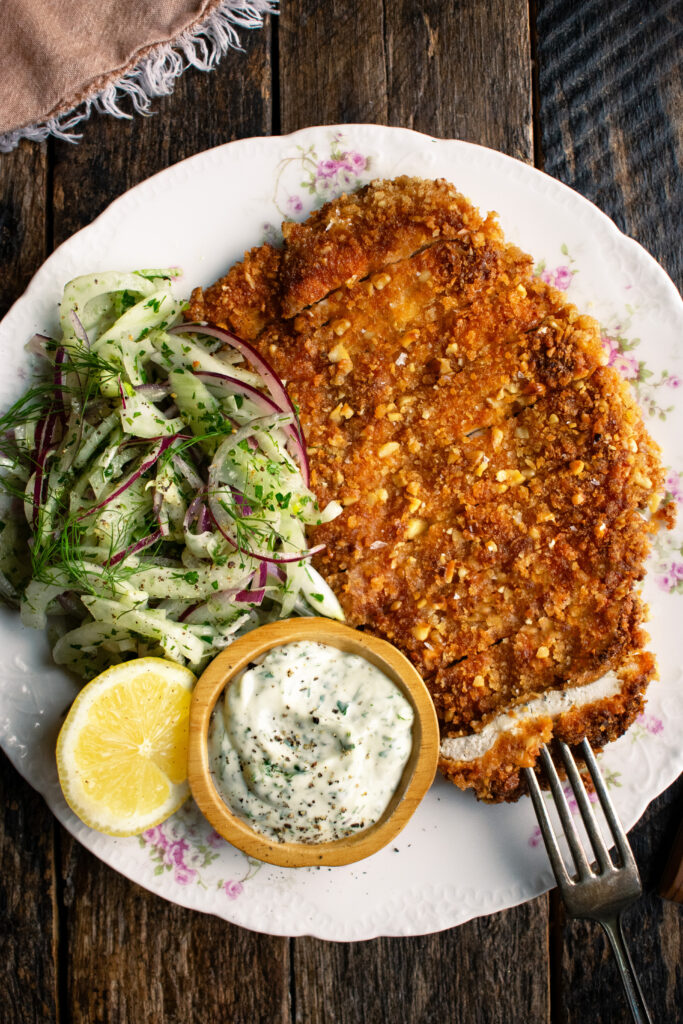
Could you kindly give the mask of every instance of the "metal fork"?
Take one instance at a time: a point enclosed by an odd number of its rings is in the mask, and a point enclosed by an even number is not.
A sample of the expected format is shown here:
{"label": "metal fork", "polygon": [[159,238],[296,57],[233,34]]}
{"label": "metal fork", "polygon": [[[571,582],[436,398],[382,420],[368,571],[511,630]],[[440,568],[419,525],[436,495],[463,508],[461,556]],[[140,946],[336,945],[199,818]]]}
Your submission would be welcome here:
{"label": "metal fork", "polygon": [[575,867],[571,876],[565,866],[536,775],[530,767],[524,770],[539,825],[554,874],[568,913],[571,917],[595,920],[601,924],[607,936],[616,959],[633,1019],[638,1024],[653,1024],[623,936],[621,918],[623,911],[641,896],[642,890],[638,869],[625,833],[620,823],[590,745],[585,739],[578,748],[589,772],[616,847],[620,863],[615,866],[603,838],[589,801],[582,779],[569,747],[563,743],[558,744],[566,767],[567,775],[597,862],[593,864],[584,851],[557,772],[546,746],[541,748],[541,762],[547,776]]}

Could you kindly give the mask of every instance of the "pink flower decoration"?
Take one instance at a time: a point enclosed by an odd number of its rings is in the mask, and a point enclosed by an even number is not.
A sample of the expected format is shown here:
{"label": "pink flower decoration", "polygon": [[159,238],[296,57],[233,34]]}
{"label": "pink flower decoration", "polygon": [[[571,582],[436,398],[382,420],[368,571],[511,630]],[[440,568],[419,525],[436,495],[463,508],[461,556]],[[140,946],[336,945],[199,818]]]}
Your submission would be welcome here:
{"label": "pink flower decoration", "polygon": [[657,581],[658,585],[664,592],[668,593],[675,587],[675,581],[668,572],[658,576]]}
{"label": "pink flower decoration", "polygon": [[660,719],[653,715],[643,713],[637,717],[638,723],[653,735],[657,735],[663,731],[663,723]]}
{"label": "pink flower decoration", "polygon": [[186,839],[179,839],[170,844],[166,852],[166,859],[169,864],[181,867],[185,867],[184,856],[189,847]]}
{"label": "pink flower decoration", "polygon": [[671,494],[675,501],[679,501],[683,500],[683,485],[677,472],[671,471],[666,478],[665,484],[666,488]]}
{"label": "pink flower decoration", "polygon": [[336,175],[339,165],[337,161],[331,160],[320,160],[317,166],[317,177],[327,179],[334,177]]}
{"label": "pink flower decoration", "polygon": [[350,151],[343,154],[342,161],[343,165],[349,170],[357,174],[366,168],[366,157],[355,151]]}
{"label": "pink flower decoration", "polygon": [[629,380],[637,378],[639,373],[639,362],[635,357],[627,355],[621,353],[616,338],[608,335],[601,335],[601,341],[602,345],[608,357],[608,365],[613,367],[624,377]]}
{"label": "pink flower decoration", "polygon": [[680,388],[683,382],[680,377],[674,375],[670,375],[667,379],[666,383],[670,387],[676,389]]}
{"label": "pink flower decoration", "polygon": [[622,376],[628,380],[637,379],[639,372],[639,365],[638,360],[631,356],[618,355],[610,363]]}
{"label": "pink flower decoration", "polygon": [[210,847],[214,849],[219,848],[223,844],[223,840],[221,836],[214,830],[212,830],[207,837],[207,843]]}
{"label": "pink flower decoration", "polygon": [[168,846],[168,841],[163,831],[162,826],[156,826],[147,830],[143,833],[143,837],[146,843],[166,850]]}
{"label": "pink flower decoration", "polygon": [[573,276],[573,272],[567,264],[554,269],[546,269],[541,272],[541,278],[544,282],[561,290],[566,290],[571,283]]}
{"label": "pink flower decoration", "polygon": [[286,204],[288,209],[292,212],[297,213],[303,209],[303,205],[302,201],[299,196],[295,195],[291,195],[287,200]]}
{"label": "pink flower decoration", "polygon": [[528,844],[533,847],[537,847],[541,840],[541,832],[539,827],[536,827],[532,833],[529,839]]}
{"label": "pink flower decoration", "polygon": [[660,588],[668,592],[672,591],[683,579],[683,563],[679,562],[672,562],[666,572],[659,577],[658,582]]}
{"label": "pink flower decoration", "polygon": [[235,900],[242,894],[244,888],[243,883],[238,881],[228,880],[223,884],[223,889],[228,898]]}
{"label": "pink flower decoration", "polygon": [[554,284],[559,290],[566,290],[570,285],[573,277],[573,273],[567,265],[556,268]]}
{"label": "pink flower decoration", "polygon": [[193,869],[188,868],[184,866],[178,866],[174,872],[174,878],[176,882],[182,885],[190,884],[196,878],[197,872]]}

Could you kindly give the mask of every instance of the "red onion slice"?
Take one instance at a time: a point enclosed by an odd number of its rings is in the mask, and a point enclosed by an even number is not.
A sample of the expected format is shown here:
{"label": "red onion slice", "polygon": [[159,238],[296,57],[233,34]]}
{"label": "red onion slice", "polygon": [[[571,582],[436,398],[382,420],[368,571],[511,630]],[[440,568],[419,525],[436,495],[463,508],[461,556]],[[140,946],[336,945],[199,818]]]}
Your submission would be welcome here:
{"label": "red onion slice", "polygon": [[202,480],[193,468],[189,464],[186,460],[179,455],[175,454],[171,457],[174,465],[179,472],[195,490],[197,492],[203,489],[204,484]]}
{"label": "red onion slice", "polygon": [[82,323],[75,311],[75,309],[72,309],[69,314],[74,330],[75,335],[88,350],[90,347],[90,341]]}
{"label": "red onion slice", "polygon": [[204,489],[202,488],[201,492],[196,495],[188,507],[184,517],[183,524],[184,530],[189,531],[191,524],[200,516],[201,510],[205,507],[204,503],[205,499]]}
{"label": "red onion slice", "polygon": [[233,394],[238,394],[257,404],[262,411],[267,413],[290,412],[295,416],[295,423],[282,424],[282,429],[288,438],[288,445],[292,450],[292,454],[299,464],[301,473],[306,487],[310,485],[310,471],[309,462],[300,425],[294,409],[283,410],[273,398],[263,394],[253,387],[226,374],[221,374],[214,371],[194,371],[194,376],[203,381],[223,386]]}
{"label": "red onion slice", "polygon": [[188,333],[204,334],[222,341],[227,345],[236,349],[259,374],[262,378],[266,387],[281,410],[290,412],[294,415],[298,426],[298,416],[291,400],[282,382],[275,371],[261,354],[249,344],[239,338],[230,331],[213,324],[196,323],[180,324],[170,328],[169,333],[177,334]]}
{"label": "red onion slice", "polygon": [[229,485],[235,503],[239,508],[241,515],[247,517],[253,515],[253,509],[248,503],[246,498],[236,487]]}
{"label": "red onion slice", "polygon": [[209,532],[210,529],[211,519],[209,511],[205,504],[201,505],[198,523],[199,532],[204,533]]}
{"label": "red onion slice", "polygon": [[150,546],[163,537],[163,530],[160,528],[151,534],[134,543],[112,556],[105,565],[110,567],[120,562],[129,556]]}
{"label": "red onion slice", "polygon": [[261,604],[265,596],[265,589],[261,588],[256,590],[240,590],[234,597],[235,602],[253,604],[257,606]]}
{"label": "red onion slice", "polygon": [[78,518],[78,522],[100,510],[129,488],[139,478],[152,467],[173,442],[179,439],[187,439],[186,435],[176,434],[161,439],[151,453],[142,461],[138,467],[118,488],[99,503],[84,512]]}
{"label": "red onion slice", "polygon": [[183,622],[191,615],[201,606],[201,602],[189,606],[179,615],[177,621],[179,622]]}

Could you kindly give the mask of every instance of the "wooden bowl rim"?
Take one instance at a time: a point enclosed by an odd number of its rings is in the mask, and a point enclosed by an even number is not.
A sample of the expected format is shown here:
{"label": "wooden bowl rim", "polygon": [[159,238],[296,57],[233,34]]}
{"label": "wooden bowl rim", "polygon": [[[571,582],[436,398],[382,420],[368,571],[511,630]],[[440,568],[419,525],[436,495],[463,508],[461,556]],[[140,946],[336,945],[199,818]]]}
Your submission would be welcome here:
{"label": "wooden bowl rim", "polygon": [[[391,842],[407,823],[431,785],[435,775],[439,756],[439,728],[433,703],[421,676],[407,658],[388,642],[360,632],[333,620],[303,617],[284,620],[260,627],[236,640],[211,662],[199,679],[193,692],[190,710],[188,757],[188,776],[191,792],[200,809],[219,834],[248,855],[265,862],[288,867],[318,865],[335,866],[351,863],[369,856]],[[363,831],[344,838],[317,844],[278,842],[256,832],[229,809],[216,790],[209,770],[208,733],[211,716],[219,697],[235,676],[254,659],[272,648],[300,640],[310,640],[328,644],[360,655],[384,671],[409,699],[414,709],[413,748],[396,791],[382,817]]]}

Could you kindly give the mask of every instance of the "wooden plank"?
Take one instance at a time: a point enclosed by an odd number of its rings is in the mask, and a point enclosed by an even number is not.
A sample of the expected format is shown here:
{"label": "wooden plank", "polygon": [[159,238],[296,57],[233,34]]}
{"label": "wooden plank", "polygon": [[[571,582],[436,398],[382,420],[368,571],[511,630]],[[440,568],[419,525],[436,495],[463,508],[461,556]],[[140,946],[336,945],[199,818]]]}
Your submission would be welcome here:
{"label": "wooden plank", "polygon": [[389,105],[388,123],[423,131],[441,137],[458,138],[488,146],[525,161],[531,161],[533,156],[529,12],[527,0],[490,0],[486,3],[445,3],[435,0],[415,4],[412,0],[397,0],[386,5],[386,40]]}
{"label": "wooden plank", "polygon": [[[662,899],[656,893],[665,861],[676,832],[683,803],[683,776],[652,804],[629,836],[640,870],[646,895],[624,916],[624,933],[654,1021],[680,1021],[683,1004],[683,976],[680,967],[683,944],[683,915],[678,905]],[[616,1020],[628,1020],[628,1012],[615,962],[599,926],[592,923],[568,920],[561,905],[556,903],[555,940],[561,956],[561,971],[553,996],[556,1020],[565,1024],[611,1024]]]}
{"label": "wooden plank", "polygon": [[383,3],[379,0],[368,3],[361,0],[335,0],[333,11],[328,0],[289,0],[282,7],[278,25],[279,62],[280,129],[283,134],[309,125],[359,122],[388,123]]}
{"label": "wooden plank", "polygon": [[677,231],[671,227],[681,220],[683,192],[680,174],[682,89],[680,67],[683,44],[683,24],[676,0],[644,5],[637,0],[617,0],[606,6],[600,3],[568,4],[562,0],[543,0],[538,5],[537,27],[541,141],[545,170],[584,194],[615,220],[619,227],[642,243],[668,271],[680,288],[683,278],[683,256]]}
{"label": "wooden plank", "polygon": [[333,20],[327,4],[319,0],[296,0],[284,6],[279,23],[281,130],[286,133],[311,124],[368,122],[394,124],[440,136],[461,138],[496,148],[528,161],[533,151],[528,6],[525,0],[487,4],[446,4],[433,0],[418,5],[409,0],[398,0],[390,4],[366,3],[350,0],[335,4]]}
{"label": "wooden plank", "polygon": [[[108,869],[62,832],[68,974],[66,1015],[77,1024],[96,1021],[215,1024],[229,1020],[246,1024],[289,1020],[289,944],[287,939],[266,938],[165,902]],[[243,33],[245,54],[230,54],[210,76],[191,70],[181,78],[173,95],[154,104],[156,113],[149,118],[136,117],[131,123],[98,116],[85,126],[83,140],[77,147],[56,143],[54,172],[55,240],[59,242],[93,219],[118,194],[169,164],[208,147],[239,137],[269,133],[271,122],[269,32]]]}
{"label": "wooden plank", "polygon": [[[569,5],[558,0],[540,0],[535,25],[537,43],[540,151],[544,169],[591,199],[623,229],[650,250],[680,285],[683,275],[683,260],[677,235],[670,226],[680,220],[682,191],[679,172],[681,82],[679,70],[683,30],[672,1],[643,7],[637,0],[619,0],[606,6],[596,3]],[[676,791],[680,816],[681,782],[655,802],[631,836],[649,893],[626,917],[625,928],[655,1020],[679,1020],[682,981],[676,969],[681,947],[681,911],[652,894],[660,879],[651,877],[655,865],[661,862],[663,834],[675,831]],[[588,1020],[598,1022],[627,1019],[616,968],[600,930],[590,924],[566,921],[561,905],[556,902],[553,933],[557,956],[553,972],[553,1006],[559,1020],[570,1023]]]}
{"label": "wooden plank", "polygon": [[69,836],[63,835],[64,895],[68,939],[68,983],[67,1018],[75,1024],[90,1024],[100,1021],[122,1024],[226,1024],[269,1024],[289,1022],[289,979],[288,940],[259,935],[170,903],[144,890],[104,866]]}
{"label": "wooden plank", "polygon": [[409,1021],[414,1024],[451,1021],[494,1024],[507,1024],[514,1019],[529,1024],[545,1024],[549,1019],[549,996],[547,980],[547,901],[544,897],[488,918],[478,919],[446,932],[412,938],[384,938],[362,943],[331,944],[308,938],[296,940],[293,964],[297,982],[295,998],[295,1024],[321,1024],[332,1019],[338,1024],[382,1024],[386,1021]]}
{"label": "wooden plank", "polygon": [[[56,903],[53,819],[41,797],[23,781],[4,756],[0,754],[0,804],[2,811],[0,822],[0,1002],[4,1024],[39,1021],[49,1023],[58,1021],[57,968],[57,908]],[[25,143],[0,160],[0,317],[22,292],[46,256],[47,147]]]}
{"label": "wooden plank", "polygon": [[46,256],[47,145],[43,144],[39,146],[25,142],[12,152],[0,157],[0,264],[2,271],[0,278],[0,318],[20,295]]}
{"label": "wooden plank", "polygon": [[58,914],[56,897],[53,818],[41,797],[18,775],[4,755],[0,753],[0,803],[4,809],[0,821],[0,1002],[3,1024],[52,1024],[58,1022],[58,982],[57,978]]}
{"label": "wooden plank", "polygon": [[[491,5],[395,2],[385,3],[335,2],[333,19],[327,4],[313,0],[291,0],[283,8],[279,31],[281,126],[283,133],[311,124],[358,121],[398,124],[439,135],[460,137],[500,148],[529,161],[533,154],[528,15],[527,2],[495,3],[495,12],[484,10]],[[333,1019],[337,1022],[424,1021],[548,1021],[549,1007],[547,959],[547,897],[442,934],[406,939],[381,939],[361,944],[331,944],[312,939],[295,939],[293,945],[295,1020],[306,1024]]]}

